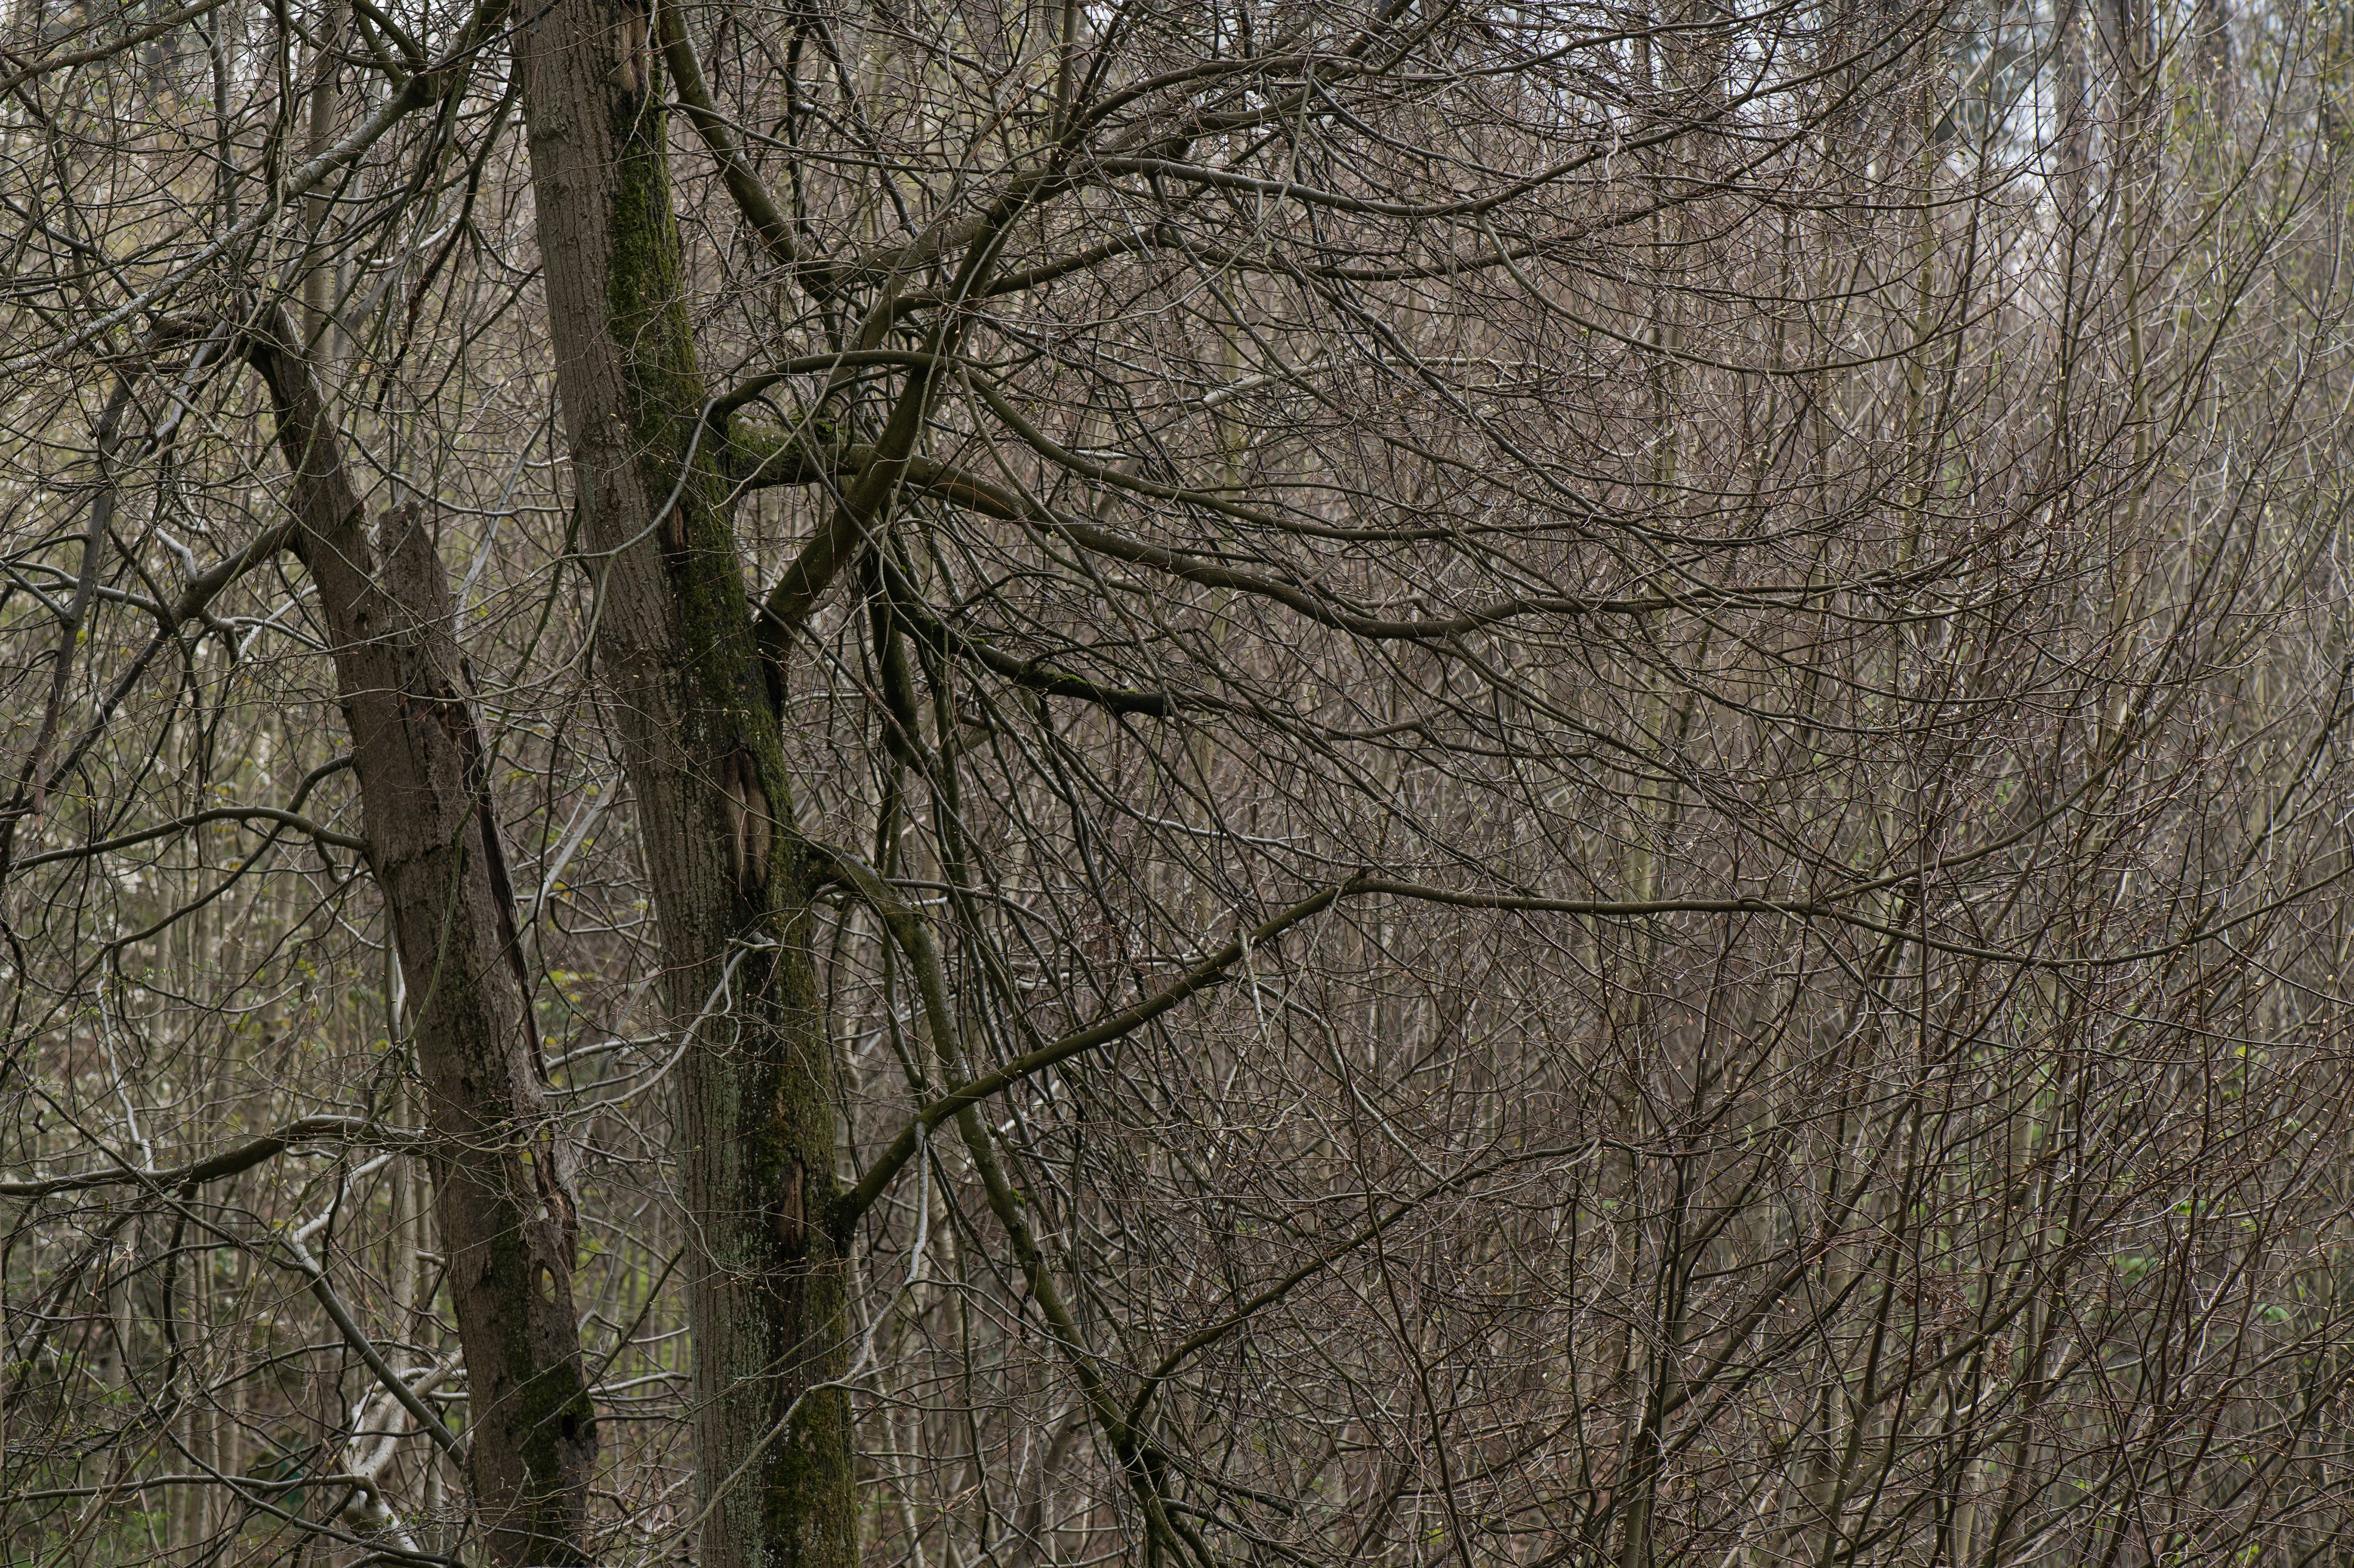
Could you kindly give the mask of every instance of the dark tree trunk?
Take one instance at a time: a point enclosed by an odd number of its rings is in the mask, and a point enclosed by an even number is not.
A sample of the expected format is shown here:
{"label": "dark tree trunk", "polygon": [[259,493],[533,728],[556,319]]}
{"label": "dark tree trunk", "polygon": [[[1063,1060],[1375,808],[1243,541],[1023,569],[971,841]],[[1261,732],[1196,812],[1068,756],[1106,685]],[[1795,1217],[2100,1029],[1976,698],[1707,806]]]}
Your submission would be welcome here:
{"label": "dark tree trunk", "polygon": [[558,1131],[552,1123],[504,859],[483,776],[485,759],[469,675],[454,635],[454,607],[441,562],[414,510],[387,512],[372,539],[335,428],[281,313],[248,347],[275,401],[280,443],[292,474],[292,545],[317,586],[350,733],[370,863],[388,908],[411,1001],[410,1017],[436,1150],[434,1189],[470,1389],[470,1489],[495,1563],[585,1563],[588,1489],[598,1447],[572,1298],[575,1215]]}
{"label": "dark tree trunk", "polygon": [[695,440],[705,397],[684,307],[656,62],[643,10],[625,0],[560,0],[528,13],[515,38],[551,332],[588,567],[599,580],[598,662],[615,696],[662,931],[673,1024],[696,1033],[682,1068],[681,1155],[690,1225],[689,1317],[695,1345],[698,1464],[709,1512],[696,1558],[705,1568],[849,1568],[854,1537],[847,1404],[839,1389],[811,1389],[841,1368],[846,1322],[841,1263],[823,1215],[837,1192],[829,1055],[808,949],[811,874],[793,836],[780,735],[753,633],[753,611],[727,514],[714,440]]}

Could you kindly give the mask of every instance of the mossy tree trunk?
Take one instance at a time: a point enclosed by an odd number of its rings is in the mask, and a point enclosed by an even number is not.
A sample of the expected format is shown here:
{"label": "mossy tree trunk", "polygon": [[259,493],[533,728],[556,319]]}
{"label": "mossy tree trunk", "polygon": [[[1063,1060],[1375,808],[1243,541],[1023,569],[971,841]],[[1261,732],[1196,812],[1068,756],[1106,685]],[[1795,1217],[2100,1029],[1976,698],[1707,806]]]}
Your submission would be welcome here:
{"label": "mossy tree trunk", "polygon": [[732,533],[716,441],[693,436],[706,399],[684,305],[657,63],[644,11],[627,0],[558,0],[526,15],[516,37],[547,305],[586,557],[598,586],[597,662],[615,699],[661,928],[673,1026],[695,1033],[682,1066],[681,1150],[691,1244],[688,1287],[705,1522],[695,1561],[705,1568],[777,1564],[848,1568],[854,1537],[847,1403],[839,1389],[811,1389],[841,1368],[847,1325],[842,1265],[823,1216],[836,1195],[829,1055],[807,943],[812,874],[793,836],[780,732],[753,633],[753,609]]}
{"label": "mossy tree trunk", "polygon": [[280,446],[292,474],[290,543],[314,579],[348,725],[369,859],[386,902],[408,985],[413,1033],[436,1150],[434,1187],[470,1391],[469,1481],[492,1561],[501,1564],[581,1564],[597,1437],[578,1336],[572,1277],[577,1224],[561,1139],[550,1118],[508,874],[487,790],[485,752],[469,674],[454,634],[455,606],[440,560],[414,509],[387,512],[373,539],[334,426],[283,313],[274,313],[246,350],[272,393]]}

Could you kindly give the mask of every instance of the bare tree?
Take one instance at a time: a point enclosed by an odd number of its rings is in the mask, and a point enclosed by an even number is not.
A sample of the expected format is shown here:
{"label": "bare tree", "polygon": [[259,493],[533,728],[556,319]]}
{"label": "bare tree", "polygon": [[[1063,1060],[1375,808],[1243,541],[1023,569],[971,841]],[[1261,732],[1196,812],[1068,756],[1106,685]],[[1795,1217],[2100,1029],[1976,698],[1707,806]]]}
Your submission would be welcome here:
{"label": "bare tree", "polygon": [[533,8],[355,4],[24,11],[7,22],[5,560],[10,789],[0,840],[7,981],[6,1531],[27,1561],[1042,1563],[2118,1563],[2344,1558],[2348,1438],[2345,724],[2349,694],[2342,29],[2318,13],[2124,5],[925,6],[565,0]]}
{"label": "bare tree", "polygon": [[[334,425],[285,313],[274,311],[250,334],[250,355],[270,388],[296,524],[288,539],[318,586],[363,804],[370,870],[383,893],[403,974],[417,977],[408,1008],[435,1148],[440,1228],[450,1248],[447,1284],[469,1372],[471,1425],[464,1457],[494,1562],[544,1564],[579,1560],[595,1442],[572,1291],[577,1221],[565,1136],[547,1116],[542,1059],[505,855],[488,787],[489,756],[473,706],[471,677],[451,629],[454,608],[440,562],[414,507],[387,512],[372,542]],[[386,1390],[454,1451],[454,1442],[402,1383]]]}

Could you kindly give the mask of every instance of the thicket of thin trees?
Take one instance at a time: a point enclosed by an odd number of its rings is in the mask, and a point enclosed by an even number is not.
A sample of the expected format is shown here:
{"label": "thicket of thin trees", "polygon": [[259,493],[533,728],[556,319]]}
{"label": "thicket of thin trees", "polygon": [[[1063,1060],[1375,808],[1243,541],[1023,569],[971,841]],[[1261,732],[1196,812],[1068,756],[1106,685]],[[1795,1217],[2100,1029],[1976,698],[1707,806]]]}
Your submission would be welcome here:
{"label": "thicket of thin trees", "polygon": [[2354,855],[2353,25],[2335,8],[2117,0],[951,4],[907,0],[16,0],[0,37],[0,1558],[27,1564],[704,1564],[715,1568],[1997,1566],[2354,1563]]}

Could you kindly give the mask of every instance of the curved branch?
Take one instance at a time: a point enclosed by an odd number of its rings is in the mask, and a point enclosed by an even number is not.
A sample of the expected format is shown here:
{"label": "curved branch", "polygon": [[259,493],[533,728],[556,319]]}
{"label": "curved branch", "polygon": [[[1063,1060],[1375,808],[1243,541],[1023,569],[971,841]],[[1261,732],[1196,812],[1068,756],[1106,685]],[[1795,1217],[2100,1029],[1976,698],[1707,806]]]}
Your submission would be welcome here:
{"label": "curved branch", "polygon": [[292,810],[259,806],[217,808],[193,813],[163,824],[83,845],[47,852],[20,860],[16,869],[24,870],[52,862],[90,857],[179,833],[208,823],[228,821],[261,821],[301,831],[317,842],[365,854],[367,847],[363,839],[334,832]]}
{"label": "curved branch", "polygon": [[[1229,942],[1150,998],[1023,1055],[932,1100],[913,1117],[854,1189],[837,1201],[828,1220],[838,1234],[845,1234],[917,1152],[919,1134],[1050,1066],[1120,1038],[1218,982],[1253,949],[1326,909],[1343,897],[1362,890],[1363,875],[1335,885],[1283,910]],[[836,877],[852,885],[889,918],[896,902],[875,874],[846,856],[824,853]]]}
{"label": "curved branch", "polygon": [[0,1197],[37,1199],[62,1192],[117,1185],[137,1185],[160,1190],[180,1189],[220,1180],[241,1173],[300,1144],[328,1141],[355,1141],[365,1138],[387,1146],[422,1143],[424,1135],[414,1130],[385,1127],[361,1117],[323,1115],[299,1118],[266,1135],[220,1153],[170,1168],[142,1169],[124,1163],[115,1170],[89,1171],[23,1181],[0,1181]]}
{"label": "curved branch", "polygon": [[0,81],[0,96],[5,96],[21,84],[39,75],[110,58],[157,38],[176,27],[217,9],[226,0],[195,0],[111,43],[90,47],[24,67]]}
{"label": "curved branch", "polygon": [[780,576],[761,605],[755,635],[766,658],[774,661],[817,605],[830,582],[864,547],[870,527],[889,503],[907,471],[923,428],[939,344],[936,341],[907,377],[872,453],[828,514],[828,519]]}
{"label": "curved branch", "polygon": [[1026,660],[948,625],[902,599],[894,599],[893,611],[905,622],[909,632],[945,657],[968,656],[1014,684],[1044,695],[1089,702],[1114,715],[1134,714],[1166,719],[1187,708],[1220,709],[1227,705],[1214,698],[1177,693],[1140,690],[1104,683],[1046,666],[1042,656]]}
{"label": "curved branch", "polygon": [[803,252],[793,238],[790,225],[764,183],[748,163],[729,124],[717,111],[690,40],[680,6],[667,2],[657,7],[656,26],[663,55],[682,107],[720,170],[723,182],[733,201],[773,260],[795,272],[821,296],[832,292],[831,269],[822,261]]}
{"label": "curved branch", "polygon": [[1431,1181],[1418,1193],[1397,1201],[1391,1212],[1366,1224],[1349,1237],[1271,1283],[1224,1317],[1173,1346],[1141,1381],[1126,1414],[1129,1425],[1140,1428],[1158,1389],[1188,1360],[1246,1324],[1253,1317],[1350,1253],[1376,1238],[1398,1221],[1449,1190],[1512,1165],[1553,1160],[1573,1153],[1581,1146],[1564,1146],[1517,1152],[1507,1159],[1465,1169]]}

